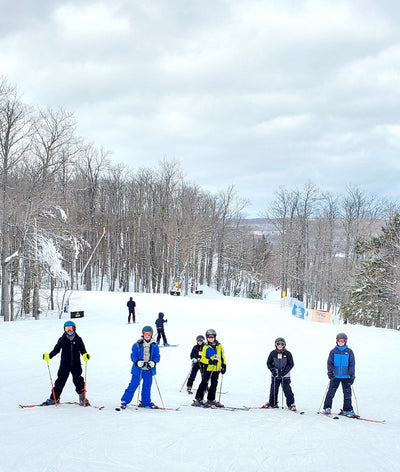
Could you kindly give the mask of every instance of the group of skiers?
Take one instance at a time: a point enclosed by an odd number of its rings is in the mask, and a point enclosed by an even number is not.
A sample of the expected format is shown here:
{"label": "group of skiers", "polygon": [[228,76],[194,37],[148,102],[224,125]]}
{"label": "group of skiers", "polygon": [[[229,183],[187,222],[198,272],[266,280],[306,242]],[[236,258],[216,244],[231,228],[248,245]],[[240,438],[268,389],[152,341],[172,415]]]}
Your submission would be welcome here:
{"label": "group of skiers", "polygon": [[[226,361],[223,346],[217,339],[217,332],[213,329],[208,329],[204,335],[196,336],[196,342],[190,353],[192,365],[187,381],[187,393],[192,394],[193,383],[199,371],[202,376],[192,406],[216,408],[225,406],[215,399],[219,376],[226,374]],[[156,323],[158,333],[157,340],[152,339],[154,332],[152,326],[145,326],[142,330],[142,337],[132,346],[131,357],[132,362],[131,379],[121,398],[121,409],[125,409],[132,401],[135,392],[142,382],[141,399],[137,406],[148,408],[158,408],[151,400],[151,389],[153,377],[156,373],[156,366],[160,359],[159,343],[162,336],[164,345],[168,347],[164,330],[164,313],[159,313]],[[61,394],[70,373],[79,397],[79,404],[83,406],[91,405],[86,397],[86,385],[82,376],[81,355],[86,365],[90,357],[86,350],[83,340],[76,332],[76,325],[72,320],[64,323],[64,332],[51,352],[43,354],[43,359],[47,362],[61,351],[61,359],[57,379],[48,398],[42,405],[51,405],[59,402]],[[338,388],[341,383],[344,397],[342,414],[351,417],[356,416],[352,406],[352,387],[355,377],[355,359],[353,351],[347,346],[347,335],[339,332],[336,337],[336,346],[330,351],[327,362],[327,372],[329,384],[324,400],[323,413],[331,415],[332,402]],[[296,411],[294,395],[292,390],[290,373],[294,365],[293,356],[286,348],[285,338],[279,337],[275,341],[275,349],[270,352],[266,364],[271,373],[269,400],[262,408],[278,408],[278,393],[280,386],[285,396],[287,408]],[[203,398],[207,391],[207,400]]]}

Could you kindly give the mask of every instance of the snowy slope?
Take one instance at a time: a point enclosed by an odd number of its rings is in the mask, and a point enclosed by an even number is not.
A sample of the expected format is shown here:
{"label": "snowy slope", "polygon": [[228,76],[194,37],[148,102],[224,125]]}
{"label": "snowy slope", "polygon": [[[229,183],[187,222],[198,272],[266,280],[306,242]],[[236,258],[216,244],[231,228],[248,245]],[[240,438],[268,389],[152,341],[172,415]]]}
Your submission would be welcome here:
{"label": "snowy slope", "polygon": [[[400,333],[373,328],[319,324],[293,318],[288,308],[280,309],[278,293],[272,292],[266,302],[228,298],[206,288],[201,296],[173,297],[166,295],[78,292],[71,297],[71,310],[85,310],[85,317],[77,321],[78,331],[92,357],[88,364],[88,397],[92,404],[106,406],[102,411],[70,405],[22,409],[17,405],[41,402],[48,397],[50,390],[48,371],[41,353],[51,350],[61,334],[64,321],[49,315],[38,321],[22,321],[0,324],[1,377],[0,418],[2,431],[0,471],[75,471],[95,472],[112,471],[244,471],[335,471],[342,468],[353,471],[398,470],[400,451],[399,439],[400,427],[399,397]],[[276,336],[284,336],[296,362],[291,378],[297,406],[305,412],[304,416],[280,410],[222,411],[198,409],[186,406],[193,399],[180,389],[190,368],[189,354],[197,334],[204,334],[207,328],[215,328],[224,347],[227,360],[227,372],[223,379],[223,403],[234,406],[263,404],[267,400],[270,379],[265,363]],[[166,332],[170,343],[178,343],[179,347],[162,349],[157,380],[165,406],[181,407],[179,411],[128,410],[120,413],[114,410],[130,379],[130,353],[132,344],[138,339],[144,324],[153,325],[159,311],[163,311],[168,321]],[[327,387],[326,362],[329,350],[333,347],[336,333],[343,330],[349,335],[349,345],[356,354],[356,381],[354,386],[361,415],[372,418],[386,418],[387,424],[375,424],[344,418],[334,421],[316,414]],[[138,324],[128,326],[126,303],[131,294],[138,307]],[[70,379],[61,397],[65,401],[74,401],[77,397]],[[60,356],[49,361],[52,374],[55,381]],[[151,397],[158,405],[162,404],[154,383]],[[337,393],[333,409],[341,409],[342,393]]]}

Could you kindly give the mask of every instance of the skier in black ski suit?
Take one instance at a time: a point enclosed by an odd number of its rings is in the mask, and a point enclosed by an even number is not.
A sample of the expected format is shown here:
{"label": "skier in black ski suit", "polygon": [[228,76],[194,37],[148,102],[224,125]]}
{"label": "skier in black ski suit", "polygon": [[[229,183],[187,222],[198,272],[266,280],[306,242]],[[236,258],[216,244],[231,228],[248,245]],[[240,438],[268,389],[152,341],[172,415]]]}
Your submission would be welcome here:
{"label": "skier in black ski suit", "polygon": [[287,407],[292,410],[296,410],[293,393],[290,385],[291,381],[290,376],[290,372],[294,365],[292,354],[286,349],[286,343],[284,338],[276,338],[275,343],[276,349],[270,352],[267,362],[267,366],[271,373],[271,381],[269,401],[265,406],[267,408],[278,408],[278,393],[281,383],[286,399]]}
{"label": "skier in black ski suit", "polygon": [[164,329],[164,323],[167,323],[168,320],[164,320],[164,313],[160,312],[157,319],[156,319],[155,323],[157,330],[157,337],[156,341],[158,345],[160,342],[161,336],[163,339],[164,346],[169,346]]}
{"label": "skier in black ski suit", "polygon": [[136,323],[135,314],[135,310],[136,304],[132,297],[130,297],[128,303],[127,301],[127,306],[129,311],[128,320],[128,325],[130,322],[132,316],[132,322],[135,323]]}
{"label": "skier in black ski suit", "polygon": [[75,323],[71,321],[67,321],[64,325],[64,333],[58,340],[53,350],[49,353],[43,353],[43,359],[47,362],[61,351],[61,358],[60,365],[54,387],[54,396],[52,391],[49,397],[44,403],[44,405],[51,405],[55,404],[55,399],[58,403],[62,392],[70,373],[72,374],[73,382],[79,397],[79,403],[83,406],[90,406],[89,402],[85,396],[85,384],[82,375],[82,370],[80,356],[81,354],[86,364],[90,357],[86,350],[83,340],[76,332],[76,327]]}
{"label": "skier in black ski suit", "polygon": [[201,362],[202,352],[204,345],[205,338],[202,334],[196,337],[197,344],[193,346],[190,357],[192,361],[192,367],[187,383],[187,392],[192,395],[192,387],[197,374],[200,370],[200,374],[202,374],[202,369],[203,365]]}

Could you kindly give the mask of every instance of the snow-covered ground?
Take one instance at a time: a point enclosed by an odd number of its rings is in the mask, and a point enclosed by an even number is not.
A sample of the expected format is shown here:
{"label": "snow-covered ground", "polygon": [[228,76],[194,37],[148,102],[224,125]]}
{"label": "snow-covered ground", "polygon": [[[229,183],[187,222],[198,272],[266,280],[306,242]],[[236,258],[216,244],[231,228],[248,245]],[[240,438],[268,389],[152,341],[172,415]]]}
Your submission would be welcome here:
{"label": "snow-covered ground", "polygon": [[[181,296],[95,292],[75,292],[71,298],[70,310],[84,310],[85,316],[77,321],[77,331],[82,337],[91,356],[87,370],[88,397],[92,404],[106,407],[102,410],[68,405],[20,409],[17,404],[40,403],[49,396],[50,384],[46,363],[42,359],[42,353],[51,350],[63,331],[64,318],[42,315],[42,319],[0,324],[1,377],[0,416],[1,425],[0,470],[5,472],[128,471],[253,471],[327,472],[341,470],[361,471],[398,470],[400,458],[400,422],[399,397],[400,333],[374,328],[320,324],[293,318],[289,308],[280,309],[279,292],[271,292],[266,301],[253,301],[224,297],[206,288],[203,295]],[[223,379],[223,404],[234,406],[259,406],[267,400],[270,378],[265,362],[277,336],[284,336],[294,357],[295,366],[292,372],[292,384],[297,406],[306,413],[302,416],[285,410],[220,411],[188,407],[193,398],[180,389],[190,369],[189,355],[197,334],[204,334],[207,328],[214,328],[225,349],[228,370]],[[178,411],[157,411],[131,408],[122,412],[114,411],[130,379],[130,351],[145,324],[153,325],[159,311],[163,311],[168,321],[166,332],[170,343],[178,343],[178,347],[161,349],[161,361],[158,367],[157,381],[165,406],[182,408]],[[317,414],[327,387],[326,360],[338,331],[345,331],[356,357],[356,380],[354,386],[360,414],[364,417],[386,419],[386,424],[377,424],[343,418],[335,421]],[[134,297],[138,311],[138,324],[128,325],[126,303],[130,294]],[[62,395],[64,402],[77,400],[70,378]],[[59,355],[49,362],[54,381],[59,363]],[[342,407],[342,394],[339,389],[334,401],[334,410]],[[151,397],[156,404],[162,404],[154,382]]]}

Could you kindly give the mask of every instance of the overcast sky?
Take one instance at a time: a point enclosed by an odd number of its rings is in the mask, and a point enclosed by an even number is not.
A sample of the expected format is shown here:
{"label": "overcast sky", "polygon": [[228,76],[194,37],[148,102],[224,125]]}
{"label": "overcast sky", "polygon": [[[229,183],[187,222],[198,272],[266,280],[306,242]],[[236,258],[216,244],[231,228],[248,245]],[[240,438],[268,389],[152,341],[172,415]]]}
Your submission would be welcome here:
{"label": "overcast sky", "polygon": [[336,194],[344,192],[349,184],[394,201],[400,201],[400,0],[337,0],[315,1],[289,0],[106,0],[102,1],[18,0],[0,0],[0,71],[18,90],[27,102],[40,107],[64,108],[76,115],[79,135],[113,153],[114,163],[124,163],[134,170],[143,167],[155,168],[163,158],[179,161],[187,180],[213,192],[235,185],[240,197],[250,200],[249,216],[257,216],[266,209],[280,185],[290,188],[301,187],[309,181]]}

